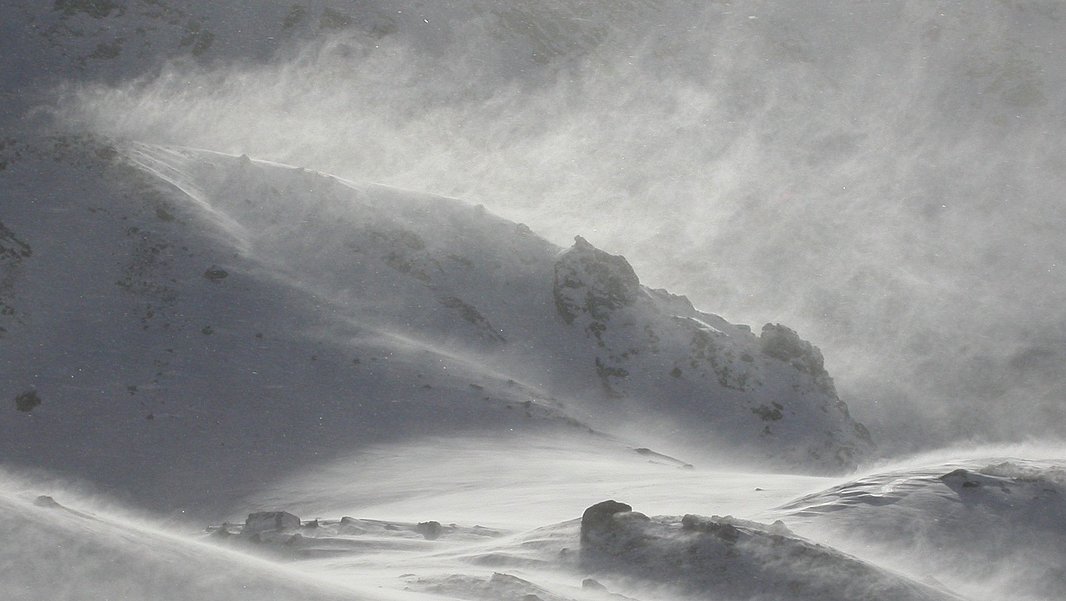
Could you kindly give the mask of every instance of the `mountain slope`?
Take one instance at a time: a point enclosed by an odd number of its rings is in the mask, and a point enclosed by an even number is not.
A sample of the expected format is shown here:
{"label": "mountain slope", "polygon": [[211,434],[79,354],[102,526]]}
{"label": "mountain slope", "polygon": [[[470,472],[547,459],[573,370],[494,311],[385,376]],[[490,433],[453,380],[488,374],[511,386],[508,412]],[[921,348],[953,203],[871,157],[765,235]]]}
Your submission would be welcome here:
{"label": "mountain slope", "polygon": [[[308,462],[396,438],[485,429],[544,428],[588,433],[589,428],[649,438],[669,437],[767,465],[817,471],[846,469],[871,448],[868,439],[836,397],[817,351],[784,327],[771,326],[760,336],[694,309],[685,299],[641,287],[626,262],[581,242],[564,252],[518,225],[459,201],[342,181],[316,172],[210,152],[136,144],[116,148],[86,139],[58,138],[45,145],[27,145],[0,176],[16,201],[4,210],[3,266],[3,398],[35,397],[39,403],[26,412],[10,406],[0,418],[5,457],[20,464],[62,469],[142,498],[165,498],[168,509],[180,508],[200,494],[188,487],[194,480],[217,492],[217,503]],[[616,291],[613,271],[625,272]]]}

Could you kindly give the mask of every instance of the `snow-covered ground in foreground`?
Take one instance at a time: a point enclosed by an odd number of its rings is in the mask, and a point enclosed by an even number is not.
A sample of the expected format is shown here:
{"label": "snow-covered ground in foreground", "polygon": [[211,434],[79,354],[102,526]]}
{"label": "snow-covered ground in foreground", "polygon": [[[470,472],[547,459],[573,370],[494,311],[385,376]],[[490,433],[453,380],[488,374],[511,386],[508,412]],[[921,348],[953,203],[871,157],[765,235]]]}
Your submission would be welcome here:
{"label": "snow-covered ground in foreground", "polygon": [[[546,598],[601,599],[606,594],[581,582],[590,577],[618,592],[641,593],[641,598],[663,598],[653,590],[669,582],[632,580],[625,571],[598,570],[582,564],[577,520],[586,507],[607,498],[627,499],[651,513],[733,513],[755,518],[803,493],[820,489],[833,481],[823,477],[741,473],[692,464],[642,448],[627,448],[607,441],[579,442],[575,439],[527,436],[508,440],[486,437],[429,440],[385,445],[275,484],[270,490],[235,504],[229,517],[197,528],[172,520],[169,526],[59,481],[4,473],[2,505],[12,519],[5,521],[4,539],[22,542],[3,546],[3,577],[15,599],[36,599],[47,592],[53,599],[112,598],[208,599],[299,598],[419,598],[415,591],[453,599],[520,598],[530,593]],[[237,535],[224,538],[214,531],[228,521],[227,530],[236,534],[248,513],[266,510],[288,511],[317,526],[262,536],[262,543]],[[418,523],[439,522],[440,536],[427,536]]]}
{"label": "snow-covered ground in foreground", "polygon": [[[1012,460],[997,452],[935,457],[853,476],[811,476],[851,468],[873,445],[837,396],[817,348],[778,324],[755,332],[694,308],[687,299],[642,286],[627,261],[578,239],[570,249],[557,248],[523,227],[459,201],[344,181],[317,172],[204,150],[61,137],[28,142],[6,172],[8,190],[25,203],[7,211],[1,232],[5,344],[0,351],[16,406],[0,415],[5,463],[0,502],[7,513],[0,577],[14,599],[379,599],[588,599],[831,600],[1048,599],[1063,596],[1063,461],[1050,449],[1023,449]],[[634,509],[600,514],[594,534],[582,533],[585,510],[612,499]],[[247,515],[285,511],[287,525],[273,532]]]}
{"label": "snow-covered ground in foreground", "polygon": [[995,598],[991,590],[1013,599],[1057,599],[1066,596],[1066,479],[1066,463],[1059,452],[1029,448],[1020,453],[1018,448],[989,456],[988,449],[959,453],[949,461],[927,458],[871,473],[832,488],[796,500],[783,507],[782,515],[798,532],[808,533],[855,555],[880,558],[884,564],[914,574],[931,576],[970,598]]}
{"label": "snow-covered ground in foreground", "polygon": [[[505,443],[480,437],[384,446],[294,478],[235,506],[231,518],[197,529],[144,516],[56,481],[49,484],[9,472],[3,475],[4,538],[2,575],[10,599],[255,599],[496,599],[591,600],[624,597],[635,599],[884,599],[929,600],[1058,599],[1066,590],[1061,572],[1064,529],[1063,462],[941,456],[850,479],[733,472],[713,466],[692,465],[651,451],[534,437]],[[260,522],[244,533],[245,513],[284,510],[301,519],[276,530]],[[631,505],[634,512],[593,516],[583,535],[581,513],[609,498]]]}

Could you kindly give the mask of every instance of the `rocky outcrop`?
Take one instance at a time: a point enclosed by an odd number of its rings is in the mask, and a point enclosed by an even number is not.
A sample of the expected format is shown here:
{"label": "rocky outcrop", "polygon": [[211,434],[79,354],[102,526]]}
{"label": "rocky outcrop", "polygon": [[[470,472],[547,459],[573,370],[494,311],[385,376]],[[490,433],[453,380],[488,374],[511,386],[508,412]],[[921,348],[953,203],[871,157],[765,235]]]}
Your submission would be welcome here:
{"label": "rocky outcrop", "polygon": [[[654,403],[669,413],[679,412],[693,418],[689,424],[703,423],[714,437],[732,436],[729,445],[764,445],[781,466],[805,463],[829,470],[852,469],[873,446],[867,430],[851,418],[845,404],[838,397],[820,350],[786,326],[768,323],[757,337],[749,327],[731,324],[719,316],[698,311],[687,298],[643,287],[626,258],[603,252],[578,235],[573,246],[555,257],[553,291],[556,314],[575,337],[576,348],[586,345],[589,372],[598,379],[606,400]],[[718,420],[732,424],[724,434],[712,424]]]}
{"label": "rocky outcrop", "polygon": [[299,528],[301,523],[300,518],[290,513],[282,511],[269,511],[267,512],[257,512],[249,514],[242,530],[242,534],[248,536],[265,532],[278,532],[288,530],[293,530]]}
{"label": "rocky outcrop", "polygon": [[581,540],[583,544],[596,544],[597,540],[613,532],[614,515],[633,511],[630,505],[612,500],[607,500],[591,506],[584,511],[581,522]]}
{"label": "rocky outcrop", "polygon": [[727,517],[686,515],[682,518],[665,516],[651,518],[633,511],[629,505],[612,500],[593,505],[585,511],[581,525],[582,565],[592,573],[613,573],[640,578],[705,598],[788,599],[795,601],[842,601],[856,599],[877,599],[881,601],[948,601],[951,595],[888,572],[831,548],[813,543],[795,535],[781,522],[768,525]]}
{"label": "rocky outcrop", "polygon": [[824,359],[820,350],[809,342],[801,339],[795,331],[783,325],[767,323],[763,327],[759,342],[759,349],[765,354],[776,359],[786,362],[796,369],[811,376],[819,386],[828,394],[836,395],[832,379],[824,367]]}
{"label": "rocky outcrop", "polygon": [[608,321],[613,311],[634,303],[640,291],[640,282],[631,266],[623,257],[609,254],[594,247],[581,236],[576,236],[574,245],[563,253],[555,265],[553,290],[557,312],[567,324],[572,324],[579,315],[589,315],[594,322]]}

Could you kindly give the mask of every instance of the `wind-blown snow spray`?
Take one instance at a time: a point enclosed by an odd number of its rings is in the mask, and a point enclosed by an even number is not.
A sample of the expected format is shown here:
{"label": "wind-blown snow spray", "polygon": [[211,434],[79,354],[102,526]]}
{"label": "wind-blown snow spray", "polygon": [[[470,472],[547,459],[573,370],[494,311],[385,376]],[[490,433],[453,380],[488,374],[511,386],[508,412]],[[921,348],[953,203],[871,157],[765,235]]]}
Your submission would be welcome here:
{"label": "wind-blown snow spray", "polygon": [[1065,182],[1056,105],[1066,79],[1052,49],[1063,39],[1059,5],[917,4],[728,4],[635,2],[617,5],[434,3],[396,1],[351,14],[338,31],[334,17],[316,8],[300,14],[312,31],[319,18],[329,35],[287,45],[271,61],[230,63],[223,54],[207,67],[178,63],[130,83],[73,87],[59,105],[70,123],[143,141],[178,143],[307,165],[351,178],[464,197],[528,225],[560,244],[579,232],[601,247],[625,254],[649,283],[689,294],[698,306],[744,321],[789,323],[823,348],[839,387],[859,418],[880,430],[882,447],[915,448],[966,438],[1010,440],[1024,433],[1060,434],[1064,314],[1060,305],[1062,241],[1058,193]]}

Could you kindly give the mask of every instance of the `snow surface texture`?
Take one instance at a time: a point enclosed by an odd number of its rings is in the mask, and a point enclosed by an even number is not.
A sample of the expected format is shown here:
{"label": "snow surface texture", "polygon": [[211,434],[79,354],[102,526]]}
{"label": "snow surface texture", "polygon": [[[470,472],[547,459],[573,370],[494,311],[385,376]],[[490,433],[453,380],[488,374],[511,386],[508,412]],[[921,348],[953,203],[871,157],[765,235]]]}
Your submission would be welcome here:
{"label": "snow surface texture", "polygon": [[[1062,315],[1054,269],[1062,250],[1060,136],[1062,8],[1050,3],[734,4],[697,1],[531,2],[395,0],[258,3],[152,0],[9,0],[0,8],[0,402],[0,588],[5,599],[468,599],[561,600],[949,599],[1034,601],[1066,598],[1062,446],[940,454],[835,478],[879,452],[836,393],[874,421],[882,453],[979,434],[1015,440],[1030,432],[1061,434]],[[694,307],[773,322],[754,330]],[[641,281],[690,292],[694,302]]]}

